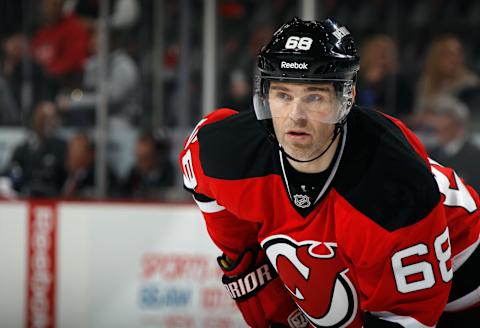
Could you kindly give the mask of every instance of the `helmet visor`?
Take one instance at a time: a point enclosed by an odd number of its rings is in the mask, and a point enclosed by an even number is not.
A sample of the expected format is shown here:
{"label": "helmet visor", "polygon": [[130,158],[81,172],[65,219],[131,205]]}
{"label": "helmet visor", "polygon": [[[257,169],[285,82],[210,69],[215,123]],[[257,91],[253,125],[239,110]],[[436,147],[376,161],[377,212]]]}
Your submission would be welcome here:
{"label": "helmet visor", "polygon": [[290,117],[296,119],[304,119],[333,124],[340,122],[346,117],[352,105],[353,101],[352,88],[353,90],[353,81],[349,80],[319,80],[311,81],[273,80],[257,79],[254,95],[254,106],[257,117],[257,119],[261,120],[284,117],[282,118]]}

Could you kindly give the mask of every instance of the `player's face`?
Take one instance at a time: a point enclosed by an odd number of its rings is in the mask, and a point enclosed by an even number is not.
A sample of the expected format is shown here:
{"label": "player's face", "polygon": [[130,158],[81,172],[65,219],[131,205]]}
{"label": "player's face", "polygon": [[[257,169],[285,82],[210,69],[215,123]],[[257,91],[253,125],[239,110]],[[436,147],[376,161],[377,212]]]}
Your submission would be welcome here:
{"label": "player's face", "polygon": [[326,117],[334,116],[334,112],[338,109],[338,103],[332,83],[301,83],[271,82],[269,92],[269,104],[276,136],[278,140],[288,154],[300,160],[307,160],[320,154],[330,141],[334,130],[334,124],[330,123],[325,123]]}

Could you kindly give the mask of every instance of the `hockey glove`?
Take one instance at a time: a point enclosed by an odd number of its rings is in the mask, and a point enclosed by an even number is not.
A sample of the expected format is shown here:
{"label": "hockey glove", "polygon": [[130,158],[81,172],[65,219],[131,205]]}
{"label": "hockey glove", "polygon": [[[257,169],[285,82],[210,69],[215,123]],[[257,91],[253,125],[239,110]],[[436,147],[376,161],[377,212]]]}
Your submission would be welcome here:
{"label": "hockey glove", "polygon": [[274,269],[261,249],[247,249],[234,261],[223,255],[217,259],[217,260],[224,273],[222,281],[230,296],[234,299],[246,322],[251,327],[259,328],[274,327],[292,327],[297,328],[304,327],[308,327],[308,321],[298,309]]}

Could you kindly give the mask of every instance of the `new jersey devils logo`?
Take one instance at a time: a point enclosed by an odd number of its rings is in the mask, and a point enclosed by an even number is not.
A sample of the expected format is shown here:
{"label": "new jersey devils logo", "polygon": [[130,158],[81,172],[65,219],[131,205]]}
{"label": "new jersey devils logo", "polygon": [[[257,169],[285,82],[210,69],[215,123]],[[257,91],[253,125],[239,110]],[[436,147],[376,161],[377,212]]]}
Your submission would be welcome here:
{"label": "new jersey devils logo", "polygon": [[314,326],[319,327],[339,328],[348,326],[355,317],[357,310],[357,296],[354,286],[346,274],[348,269],[342,260],[337,257],[336,251],[337,247],[336,243],[309,241],[297,242],[286,235],[276,235],[268,238],[261,243],[270,261],[277,271],[282,280],[293,296],[297,304]]}

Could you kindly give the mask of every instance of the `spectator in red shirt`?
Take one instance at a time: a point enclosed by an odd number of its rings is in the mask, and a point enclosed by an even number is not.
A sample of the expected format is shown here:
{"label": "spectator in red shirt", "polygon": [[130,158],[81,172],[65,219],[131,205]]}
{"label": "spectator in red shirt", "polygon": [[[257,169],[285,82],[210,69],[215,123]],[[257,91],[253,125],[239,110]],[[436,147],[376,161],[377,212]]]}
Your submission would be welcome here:
{"label": "spectator in red shirt", "polygon": [[85,25],[73,14],[64,14],[63,10],[64,0],[42,0],[41,6],[42,16],[42,26],[34,35],[32,39],[32,50],[34,56],[50,75],[64,81],[69,80],[79,75],[83,69],[84,62],[88,51],[89,34]]}

